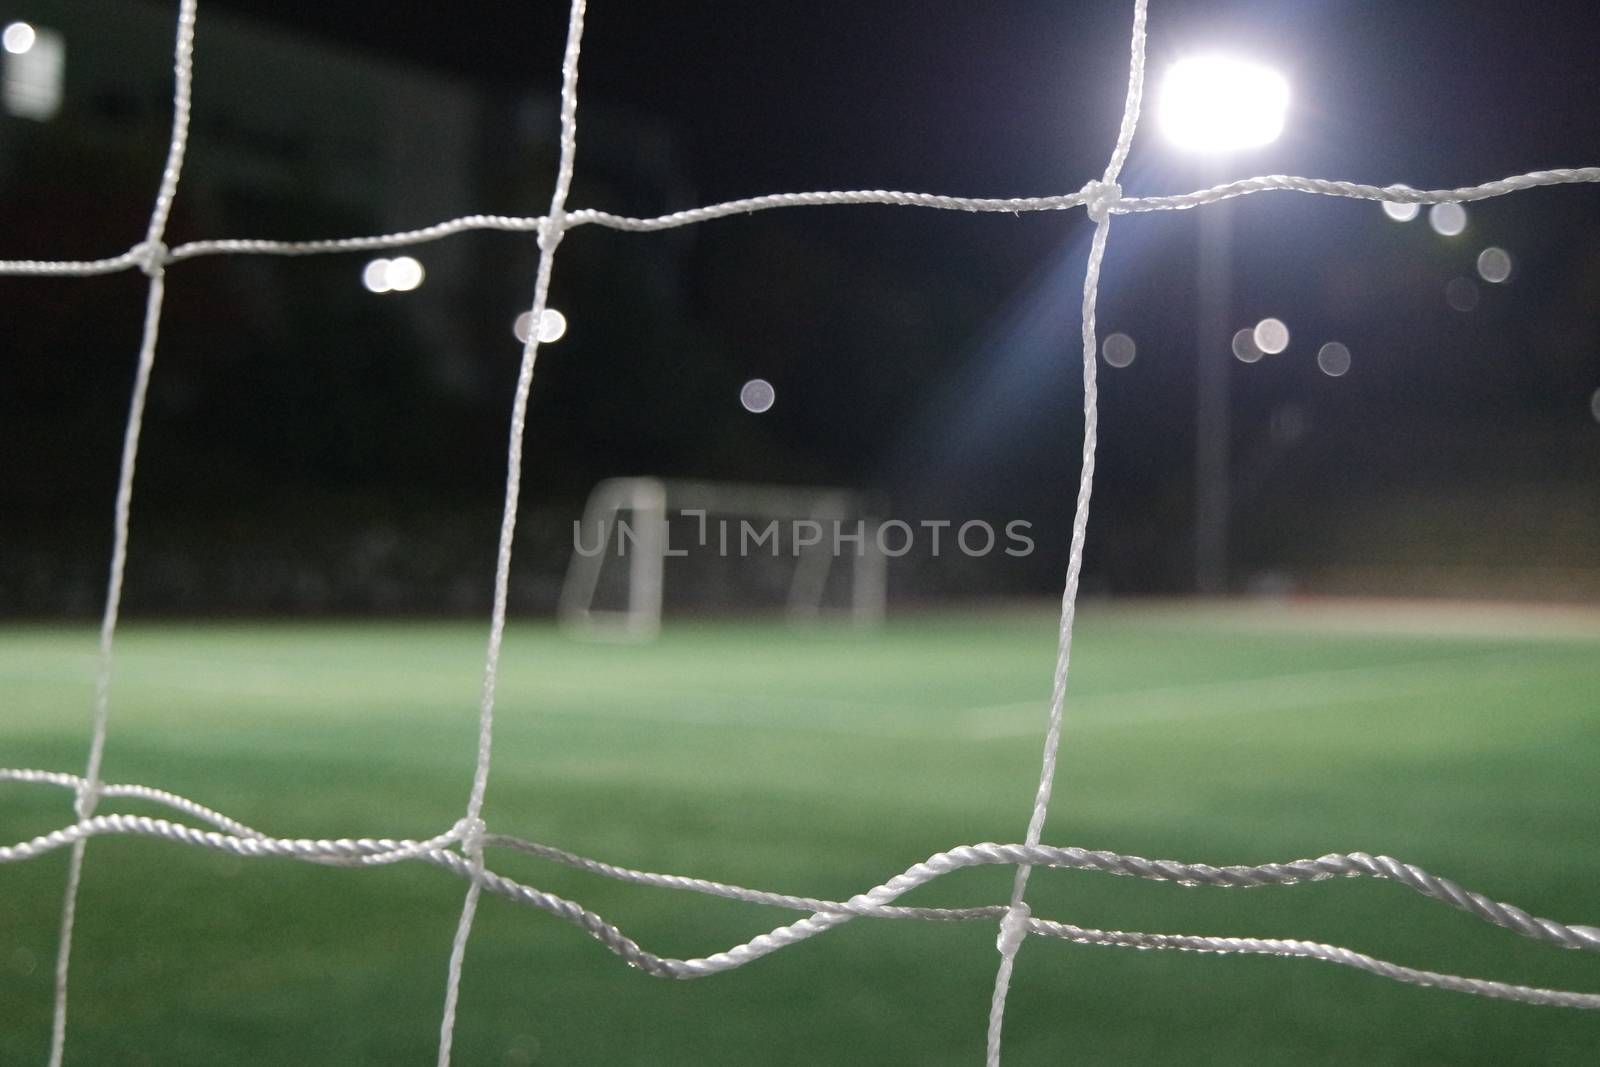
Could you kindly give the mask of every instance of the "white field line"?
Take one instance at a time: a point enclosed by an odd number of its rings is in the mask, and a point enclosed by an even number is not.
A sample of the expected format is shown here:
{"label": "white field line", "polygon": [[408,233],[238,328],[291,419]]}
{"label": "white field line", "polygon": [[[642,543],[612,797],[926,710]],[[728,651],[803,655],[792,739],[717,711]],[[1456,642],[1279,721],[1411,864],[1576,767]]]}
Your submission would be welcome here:
{"label": "white field line", "polygon": [[[1277,674],[1244,679],[1171,685],[1085,696],[1074,700],[1071,722],[1076,729],[1105,730],[1231,716],[1340,706],[1353,703],[1423,696],[1485,686],[1516,685],[1551,670],[1549,662],[1531,662],[1526,650],[1487,655],[1458,654],[1385,664]],[[961,734],[969,739],[986,740],[1036,736],[1042,727],[1043,700],[972,708],[965,714]]]}
{"label": "white field line", "polygon": [[[581,682],[523,681],[508,677],[502,687],[506,701],[539,700],[575,695],[616,697],[615,703],[574,709],[555,702],[541,708],[540,715],[579,720],[663,723],[696,726],[748,728],[904,739],[928,736],[928,731],[897,727],[879,720],[887,716],[906,716],[920,710],[914,705],[818,696],[764,695],[645,684],[657,703],[641,705],[637,702],[640,686],[637,681],[609,681],[598,678]],[[354,665],[317,665],[320,685],[306,686],[304,676],[290,665],[273,666],[258,660],[139,655],[132,657],[122,671],[124,684],[151,691],[303,702],[307,697],[338,698],[359,690],[375,673]],[[91,655],[57,669],[40,668],[16,673],[0,669],[0,679],[25,677],[32,681],[56,680],[89,683],[81,674],[95,663]],[[697,709],[661,703],[661,699],[695,702]],[[782,716],[751,712],[750,708],[787,710]],[[157,668],[160,676],[140,676],[147,668]],[[814,717],[822,709],[836,714],[827,718]]]}
{"label": "white field line", "polygon": [[[315,665],[318,684],[308,687],[300,670],[292,664],[275,665],[258,661],[137,655],[122,672],[141,688],[206,694],[301,699],[311,695],[346,696],[385,672],[380,668],[368,669],[358,665]],[[509,673],[502,687],[514,698],[535,698],[566,694],[608,694],[637,699],[641,686],[654,696],[705,702],[716,705],[748,705],[757,699],[762,706],[785,706],[808,712],[822,708],[851,713],[878,713],[916,710],[915,706],[900,702],[867,700],[818,695],[803,696],[767,693],[756,698],[746,691],[662,685],[652,679],[615,681],[599,677],[578,681],[516,678]],[[32,680],[68,679],[67,672],[42,670],[14,673],[0,669],[0,677],[26,677]],[[461,687],[429,680],[427,684],[448,693]],[[139,676],[146,668],[159,668],[159,676]],[[75,665],[70,678],[80,682],[81,665]],[[653,714],[620,715],[616,717],[649,719]]]}

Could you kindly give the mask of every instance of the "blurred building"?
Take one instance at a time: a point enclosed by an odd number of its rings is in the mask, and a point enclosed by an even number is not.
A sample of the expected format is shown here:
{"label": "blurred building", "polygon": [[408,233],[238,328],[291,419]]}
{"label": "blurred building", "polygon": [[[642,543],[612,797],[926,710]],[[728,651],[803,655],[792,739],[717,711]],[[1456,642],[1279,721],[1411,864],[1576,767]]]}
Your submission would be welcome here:
{"label": "blurred building", "polygon": [[[533,234],[465,234],[393,253],[416,258],[423,275],[409,292],[369,293],[362,281],[373,254],[205,257],[173,266],[139,470],[130,600],[160,610],[381,606],[397,598],[442,604],[424,575],[413,598],[401,591],[415,577],[398,558],[419,550],[403,515],[421,511],[435,528],[434,554],[448,556],[453,511],[474,530],[503,479],[505,406],[521,348],[511,325],[530,302],[537,251]],[[469,213],[540,215],[547,206],[556,160],[557,103],[544,76],[536,89],[513,90],[306,38],[218,10],[205,10],[198,24],[190,143],[167,242],[219,238],[325,239],[417,228]],[[173,3],[31,0],[8,7],[0,108],[0,258],[75,259],[116,255],[142,239],[172,124]],[[101,596],[115,471],[143,300],[140,275],[85,279],[0,278],[0,312],[9,326],[0,371],[0,450],[13,459],[0,477],[0,613],[90,612]],[[597,102],[583,116],[592,134],[581,183],[586,202],[635,210],[666,211],[691,199],[672,138],[661,126]],[[633,304],[618,320],[647,317],[669,331],[682,314],[684,240],[664,240],[642,257],[617,246],[569,248],[564,284],[617,286]],[[620,346],[602,323],[587,322],[566,347],[577,352]],[[370,575],[374,543],[395,559],[393,582]],[[334,589],[353,572],[380,592]]]}

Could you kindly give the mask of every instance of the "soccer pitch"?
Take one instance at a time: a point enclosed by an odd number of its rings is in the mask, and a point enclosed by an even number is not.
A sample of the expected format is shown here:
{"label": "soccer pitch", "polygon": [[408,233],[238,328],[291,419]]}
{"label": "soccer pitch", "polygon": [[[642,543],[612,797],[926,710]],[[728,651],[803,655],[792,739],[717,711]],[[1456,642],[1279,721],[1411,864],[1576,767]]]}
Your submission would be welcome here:
{"label": "soccer pitch", "polygon": [[[1342,850],[1389,854],[1551,919],[1600,924],[1600,626],[1484,613],[1460,627],[1382,606],[1361,611],[1087,608],[1079,621],[1060,770],[1045,842],[1216,864],[1282,861]],[[648,646],[577,644],[545,625],[513,624],[505,644],[487,820],[491,828],[619,864],[840,900],[955,844],[1022,839],[1035,785],[1055,642],[1054,615],[1042,609],[914,616],[872,633],[760,623],[678,623]],[[99,837],[90,843],[78,918],[67,1063],[432,1064],[449,947],[465,883],[429,865],[346,870],[204,853],[154,839]],[[171,789],[274,835],[317,837],[434,835],[461,817],[472,773],[484,626],[470,623],[298,624],[129,625],[120,633],[105,779]],[[554,917],[486,896],[468,950],[456,1044],[460,1063],[981,1063],[996,926],[860,919],[730,973],[687,983],[648,978]],[[1119,950],[1030,937],[1020,953],[1007,1014],[1006,1062],[1340,1063],[1593,1062],[1600,1014],[1511,1004],[1402,985],[1315,961]],[[1100,928],[1297,938],[1335,943],[1406,965],[1552,987],[1600,991],[1600,960],[1540,945],[1384,882],[1357,880],[1239,891],[1038,868],[1028,891],[1034,915]],[[0,765],[82,771],[91,699],[95,635],[84,629],[8,628],[0,640]],[[609,880],[493,850],[499,872],[583,903],[657,955],[707,956],[799,915]],[[0,1064],[45,1062],[54,949],[67,852],[0,868]],[[69,792],[0,782],[0,841],[10,844],[70,822]],[[958,871],[900,902],[947,906],[1004,903],[1011,868]],[[118,798],[100,811],[169,813]]]}

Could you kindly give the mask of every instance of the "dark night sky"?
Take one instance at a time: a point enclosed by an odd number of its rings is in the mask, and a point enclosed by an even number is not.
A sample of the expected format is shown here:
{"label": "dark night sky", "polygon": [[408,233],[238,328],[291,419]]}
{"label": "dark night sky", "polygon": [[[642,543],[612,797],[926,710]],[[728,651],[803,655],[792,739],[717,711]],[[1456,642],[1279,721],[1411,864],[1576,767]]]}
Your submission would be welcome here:
{"label": "dark night sky", "polygon": [[[873,3],[824,1],[798,5],[598,3],[589,11],[582,79],[584,99],[659,117],[674,127],[706,200],[800,184],[836,186],[956,181],[976,194],[1058,187],[1102,163],[1120,109],[1131,3]],[[1592,5],[1570,2],[1493,3],[1159,1],[1151,5],[1149,56],[1156,73],[1171,56],[1209,44],[1249,52],[1290,71],[1298,103],[1291,139],[1260,160],[1272,169],[1359,166],[1425,180],[1465,180],[1464,167],[1491,173],[1569,162],[1564,154],[1594,144],[1600,124],[1593,102],[1600,87],[1600,17]],[[210,0],[210,5],[418,65],[511,87],[553,89],[565,30],[565,3],[318,3],[311,0]]]}
{"label": "dark night sky", "polygon": [[[572,502],[603,475],[648,472],[869,486],[911,513],[1030,517],[1053,539],[1069,516],[1081,424],[1076,312],[1088,227],[1081,212],[1015,219],[871,207],[771,213],[662,237],[575,231],[557,263],[554,299],[574,321],[568,341],[542,355],[529,449],[533,497]],[[1472,208],[1469,232],[1454,241],[1385,220],[1374,205],[1276,193],[1235,204],[1234,317],[1241,326],[1273,313],[1291,322],[1296,344],[1285,357],[1233,370],[1240,568],[1304,565],[1308,552],[1369,562],[1386,531],[1402,530],[1449,561],[1493,554],[1481,544],[1439,544],[1435,526],[1393,515],[1394,501],[1438,498],[1438,514],[1540,508],[1596,523],[1600,438],[1587,399],[1600,382],[1600,187],[1532,191]],[[1073,191],[1104,168],[1124,97],[1131,2],[598,3],[591,5],[583,55],[577,176],[570,204],[643,214],[769,192],[866,187],[1005,197]],[[1419,186],[1474,183],[1530,169],[1600,164],[1600,10],[1582,3],[1152,2],[1148,29],[1152,84],[1175,56],[1212,47],[1248,53],[1287,72],[1295,99],[1285,138],[1228,164],[1226,177],[1275,172]],[[386,412],[371,417],[355,456],[284,382],[295,361],[251,362],[249,385],[182,352],[251,345],[223,329],[173,330],[172,380],[158,380],[151,448],[150,519],[200,512],[248,525],[251,506],[193,454],[212,450],[283,514],[284,501],[363,498],[353,509],[493,509],[511,357],[475,398],[450,410],[390,367]],[[1111,589],[1183,588],[1192,459],[1194,212],[1117,220],[1102,296],[1101,328],[1133,334],[1140,357],[1125,371],[1102,367],[1104,443],[1091,569]],[[205,15],[218,12],[482,88],[488,99],[527,99],[550,122],[567,11],[564,3],[332,3],[307,0],[203,0],[198,96],[227,74],[205,66]],[[77,529],[105,511],[101,484],[115,457],[104,450],[0,484],[0,499]],[[1205,177],[1163,144],[1148,116],[1122,180],[1131,193],[1183,192]],[[1442,289],[1489,243],[1511,250],[1518,272],[1466,315],[1445,306]],[[666,143],[675,180],[629,182],[605,133],[627,126]],[[515,302],[532,280],[529,241],[465,237],[503,271],[472,286]],[[450,213],[541,210],[552,161],[541,155],[517,189],[489,184]],[[252,457],[232,397],[271,396],[283,412]],[[780,403],[760,420],[736,408],[738,383],[758,373],[776,382]],[[1564,544],[1512,540],[1501,551],[1545,553],[1561,564],[1592,566],[1592,545],[1576,535]],[[1065,536],[1005,587],[1044,590],[1056,582]],[[1315,346],[1331,338],[1351,345],[1355,369],[1337,382],[1315,372]],[[216,308],[210,293],[174,286],[172,322]],[[363,219],[299,219],[298,237],[362,231]],[[17,316],[43,283],[4,281],[6,315]],[[123,316],[104,323],[108,349],[132,351],[136,328]],[[263,237],[293,211],[275,207],[237,225]],[[42,484],[90,483],[79,512]],[[1286,417],[1310,428],[1293,448],[1273,436]],[[99,404],[112,411],[125,380],[109,374]],[[181,210],[173,225],[186,237],[204,228]],[[325,388],[358,390],[359,366]],[[198,393],[177,404],[174,380]],[[24,233],[51,240],[48,221]],[[1528,505],[1529,484],[1551,500]]]}

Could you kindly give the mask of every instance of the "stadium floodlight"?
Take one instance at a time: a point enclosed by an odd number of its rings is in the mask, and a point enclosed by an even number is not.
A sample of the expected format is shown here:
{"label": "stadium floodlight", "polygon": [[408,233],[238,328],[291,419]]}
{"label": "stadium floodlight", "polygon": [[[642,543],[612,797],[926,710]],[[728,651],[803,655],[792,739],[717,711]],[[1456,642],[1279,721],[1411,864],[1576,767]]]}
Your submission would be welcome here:
{"label": "stadium floodlight", "polygon": [[[1230,362],[1221,341],[1230,336],[1231,231],[1228,206],[1220,203],[1201,215],[1198,262],[1200,307],[1197,321],[1195,583],[1198,593],[1225,593],[1228,582],[1229,463],[1228,458],[1229,413],[1228,376]],[[1232,152],[1271,144],[1283,132],[1290,96],[1287,79],[1273,69],[1238,58],[1213,54],[1187,57],[1176,62],[1164,76],[1157,107],[1158,123],[1168,141],[1182,151],[1212,157],[1208,169],[1214,183],[1222,179],[1218,161]],[[1234,353],[1246,358],[1235,345]]]}
{"label": "stadium floodlight", "polygon": [[1289,85],[1283,76],[1273,69],[1224,55],[1187,57],[1172,65],[1163,82],[1157,116],[1164,135],[1176,146],[1190,152],[1223,153],[1270,144],[1282,133],[1289,102]]}
{"label": "stadium floodlight", "polygon": [[24,55],[32,49],[37,39],[36,30],[29,24],[18,20],[6,26],[0,37],[6,52],[15,55]]}

